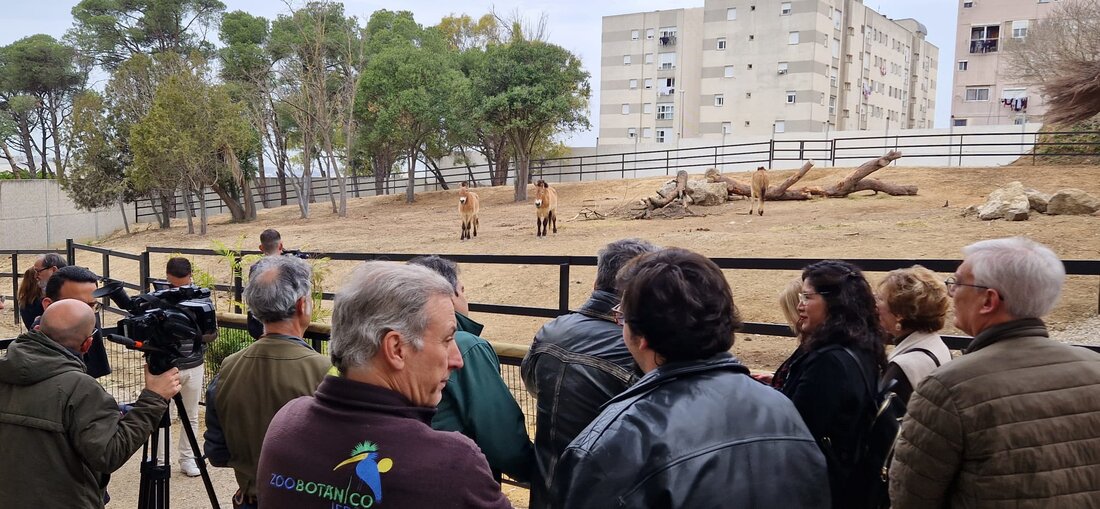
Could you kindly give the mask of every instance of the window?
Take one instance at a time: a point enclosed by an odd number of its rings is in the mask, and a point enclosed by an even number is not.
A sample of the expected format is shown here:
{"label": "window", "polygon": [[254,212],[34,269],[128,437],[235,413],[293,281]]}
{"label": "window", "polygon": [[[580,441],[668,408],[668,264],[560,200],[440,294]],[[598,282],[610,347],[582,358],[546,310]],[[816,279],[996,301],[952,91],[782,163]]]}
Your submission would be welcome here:
{"label": "window", "polygon": [[965,101],[989,101],[989,87],[972,87],[966,89]]}
{"label": "window", "polygon": [[774,132],[777,133],[784,133],[785,131],[785,121],[781,120],[777,120],[774,124]]}
{"label": "window", "polygon": [[724,106],[724,95],[722,94],[715,94],[714,97],[714,106],[716,107],[720,107]]}
{"label": "window", "polygon": [[653,134],[652,133],[652,128],[646,127],[647,128],[643,128],[643,138],[652,138]]}
{"label": "window", "polygon": [[751,125],[750,121],[745,121],[744,124],[745,127],[749,127]]}
{"label": "window", "polygon": [[987,26],[971,26],[971,32],[970,53],[975,54],[996,52],[998,49],[998,44],[1000,25],[989,25]]}
{"label": "window", "polygon": [[967,119],[952,119],[952,125],[958,127],[966,126],[967,124]]}
{"label": "window", "polygon": [[835,113],[837,98],[836,96],[830,96],[829,101],[828,109],[829,113],[829,115],[834,115]]}
{"label": "window", "polygon": [[632,30],[631,33],[631,40],[638,40],[640,35],[640,34],[639,30]]}
{"label": "window", "polygon": [[651,78],[645,78],[644,81],[644,88],[647,89],[652,89],[653,87],[653,79]]}
{"label": "window", "polygon": [[753,70],[753,64],[749,63],[751,64],[747,64],[747,69],[751,70],[752,68]]}
{"label": "window", "polygon": [[723,122],[722,125],[722,134],[728,134],[732,133],[732,123],[730,122]]}
{"label": "window", "polygon": [[621,114],[626,115],[630,114],[630,105],[625,103],[621,105]]}
{"label": "window", "polygon": [[789,69],[788,62],[779,62],[777,68],[777,74],[782,75],[783,75],[787,74]]}
{"label": "window", "polygon": [[653,112],[652,103],[644,103],[643,106],[643,114],[652,114]]}
{"label": "window", "polygon": [[716,48],[718,50],[725,50],[726,48],[726,38],[719,38],[717,39]]}
{"label": "window", "polygon": [[674,104],[658,104],[657,109],[656,120],[673,120],[674,116]]}
{"label": "window", "polygon": [[629,55],[624,55],[623,58],[623,64],[626,65],[630,65],[631,63],[631,56]]}
{"label": "window", "polygon": [[792,91],[788,90],[790,91],[786,91],[786,103],[789,104],[795,104],[796,102],[796,95],[797,97],[796,91]]}
{"label": "window", "polygon": [[675,69],[676,53],[661,53],[658,55],[659,63],[659,69]]}
{"label": "window", "polygon": [[842,27],[843,15],[841,10],[835,10],[833,13],[834,30],[841,30]]}
{"label": "window", "polygon": [[636,128],[628,128],[627,131],[627,136],[632,139],[635,138],[637,133]]}
{"label": "window", "polygon": [[832,58],[840,59],[840,40],[835,38],[833,39],[832,54]]}
{"label": "window", "polygon": [[735,20],[737,19],[737,15],[736,8],[729,8],[727,9],[726,18],[728,20]]}
{"label": "window", "polygon": [[748,38],[749,41],[754,41],[754,35],[749,35]]}
{"label": "window", "polygon": [[1029,24],[1029,20],[1016,20],[1012,22],[1012,37],[1017,39],[1021,39],[1026,37],[1028,32]]}
{"label": "window", "polygon": [[650,39],[650,40],[654,38],[655,30],[652,28],[648,28],[650,29],[646,29],[646,39]]}
{"label": "window", "polygon": [[1023,117],[1018,117],[1014,119],[1014,125],[1024,125],[1025,123],[1025,118]]}
{"label": "window", "polygon": [[630,79],[629,82],[629,89],[637,89],[638,87],[638,80],[636,79]]}
{"label": "window", "polygon": [[662,46],[668,46],[676,44],[677,28],[675,27],[662,27],[660,30],[659,44]]}
{"label": "window", "polygon": [[647,64],[652,64],[654,61],[654,57],[653,53],[646,53],[644,57],[644,63]]}
{"label": "window", "polygon": [[656,143],[665,143],[667,136],[667,129],[656,129]]}
{"label": "window", "polygon": [[836,67],[832,67],[830,71],[830,87],[834,88],[837,87],[838,81],[838,70]]}
{"label": "window", "polygon": [[673,95],[675,92],[675,78],[660,78],[658,81],[658,95],[665,96]]}
{"label": "window", "polygon": [[752,95],[751,92],[746,92],[746,99],[751,99]]}
{"label": "window", "polygon": [[730,78],[734,77],[734,66],[730,65],[728,65],[724,67],[724,77],[726,78]]}
{"label": "window", "polygon": [[972,8],[974,4],[974,2],[970,0],[968,0],[963,2],[963,7],[966,8]]}
{"label": "window", "polygon": [[794,45],[799,43],[799,32],[795,31],[791,32],[789,32],[789,45]]}
{"label": "window", "polygon": [[780,11],[781,15],[790,15],[791,13],[791,9],[792,5],[791,2],[782,2],[780,7]]}

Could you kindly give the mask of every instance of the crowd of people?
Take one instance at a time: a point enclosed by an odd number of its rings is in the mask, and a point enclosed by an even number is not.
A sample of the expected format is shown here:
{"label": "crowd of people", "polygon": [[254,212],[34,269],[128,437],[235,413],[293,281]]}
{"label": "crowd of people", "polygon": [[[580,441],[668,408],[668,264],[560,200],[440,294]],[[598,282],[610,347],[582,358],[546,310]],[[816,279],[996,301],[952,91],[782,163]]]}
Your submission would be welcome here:
{"label": "crowd of people", "polygon": [[[752,373],[730,353],[741,319],[729,282],[719,267],[698,253],[630,238],[611,243],[599,251],[593,293],[582,306],[540,328],[521,366],[522,380],[537,402],[533,442],[482,326],[472,319],[457,264],[434,255],[405,262],[363,262],[335,295],[327,358],[303,340],[313,312],[311,265],[295,256],[283,256],[279,241],[251,268],[244,300],[262,332],[254,343],[227,358],[207,389],[204,457],[211,465],[233,468],[238,484],[233,507],[511,507],[499,484],[503,475],[531,486],[531,508],[680,507],[878,507],[864,472],[871,426],[887,392],[906,408],[891,459],[880,472],[893,507],[1096,507],[1100,500],[1100,353],[1050,340],[1042,318],[1055,306],[1066,278],[1063,264],[1048,248],[1022,237],[978,242],[964,249],[965,260],[946,281],[921,266],[894,270],[873,286],[859,267],[836,259],[813,263],[778,293],[778,303],[797,340],[793,353],[774,373]],[[107,476],[144,442],[181,384],[181,370],[146,376],[147,389],[125,414],[92,378],[87,357],[96,328],[89,288],[53,260],[35,274],[48,271],[40,327],[16,339],[0,362],[0,434],[18,444],[0,451],[0,499],[19,507],[103,507]],[[975,338],[955,359],[939,335],[953,306],[955,327]]]}

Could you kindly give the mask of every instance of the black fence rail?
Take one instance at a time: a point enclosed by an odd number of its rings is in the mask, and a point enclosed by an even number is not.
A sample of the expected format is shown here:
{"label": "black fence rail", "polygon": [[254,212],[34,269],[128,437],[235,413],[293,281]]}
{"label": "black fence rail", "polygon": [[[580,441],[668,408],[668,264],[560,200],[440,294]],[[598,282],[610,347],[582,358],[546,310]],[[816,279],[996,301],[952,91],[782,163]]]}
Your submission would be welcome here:
{"label": "black fence rail", "polygon": [[[699,147],[681,147],[554,158],[536,159],[531,161],[531,178],[558,182],[673,175],[678,171],[701,172],[708,168],[771,166],[778,162],[800,162],[811,159],[833,166],[850,164],[880,156],[888,150],[901,150],[906,160],[925,161],[929,164],[960,165],[978,158],[1031,156],[1034,164],[1037,151],[1044,156],[1094,158],[1100,155],[1100,142],[1087,140],[1100,139],[1100,132],[1053,131],[1040,133],[1016,130],[984,133],[958,132],[911,134],[900,131],[894,134],[828,137],[783,138],[752,142]],[[493,178],[488,164],[441,167],[432,171],[419,164],[414,191],[421,192],[441,189],[437,174],[453,186],[465,181],[473,181],[478,185],[489,185]],[[350,176],[345,179],[349,197],[373,196],[377,194],[374,176]],[[315,205],[323,205],[338,188],[335,179],[321,177],[311,181],[311,194]],[[281,204],[279,184],[269,177],[267,187],[256,186],[253,195],[258,204],[265,195],[273,205]],[[396,173],[386,177],[380,190],[386,195],[405,191],[408,174]],[[146,198],[134,203],[137,221],[155,217],[153,203]],[[213,191],[206,191],[207,212],[220,213],[227,211],[226,206]],[[296,203],[298,198],[297,188],[287,184],[287,204]],[[186,205],[176,203],[177,211],[185,209]],[[198,207],[198,200],[192,200],[192,207]],[[515,182],[510,178],[503,183]]]}

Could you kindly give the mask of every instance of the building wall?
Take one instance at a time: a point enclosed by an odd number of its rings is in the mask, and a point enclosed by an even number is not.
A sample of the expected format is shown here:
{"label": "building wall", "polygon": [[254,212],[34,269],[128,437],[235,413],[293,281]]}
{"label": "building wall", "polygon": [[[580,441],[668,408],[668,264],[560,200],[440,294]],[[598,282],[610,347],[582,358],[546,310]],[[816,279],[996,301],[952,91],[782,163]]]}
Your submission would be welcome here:
{"label": "building wall", "polygon": [[[599,145],[661,143],[660,130],[664,130],[663,144],[677,141],[670,133],[721,141],[732,136],[768,134],[775,132],[818,132],[842,129],[869,130],[932,127],[937,49],[925,40],[926,30],[914,20],[891,21],[856,0],[797,0],[761,3],[751,0],[704,0],[704,7],[604,17]],[[660,44],[661,29],[676,26],[676,44]],[[661,69],[661,53],[676,52],[676,69]],[[673,104],[673,118],[660,118],[664,102]],[[675,78],[674,92],[669,95],[662,79]],[[647,63],[645,54],[654,52],[654,63]],[[653,78],[653,89],[646,89],[647,79]],[[646,38],[649,29],[655,30],[653,39]],[[630,54],[630,64],[624,64],[624,56]],[[637,89],[629,88],[636,79]]]}
{"label": "building wall", "polygon": [[[67,237],[81,241],[92,240],[107,235],[124,227],[122,212],[118,206],[91,212],[78,209],[60,187],[56,180],[4,180],[0,181],[0,249],[40,249],[64,247]],[[127,204],[126,211],[128,220],[133,223],[133,205]]]}
{"label": "building wall", "polygon": [[[1037,86],[1024,84],[1008,75],[1004,47],[1014,39],[1014,26],[1026,25],[1030,27],[1049,13],[1054,4],[1048,1],[1026,0],[969,1],[959,0],[957,33],[953,64],[954,78],[952,93],[952,122],[956,125],[1004,125],[1037,120],[1046,110]],[[1002,104],[1003,98],[1027,97],[1027,109]],[[961,69],[960,62],[965,62],[965,70]]]}

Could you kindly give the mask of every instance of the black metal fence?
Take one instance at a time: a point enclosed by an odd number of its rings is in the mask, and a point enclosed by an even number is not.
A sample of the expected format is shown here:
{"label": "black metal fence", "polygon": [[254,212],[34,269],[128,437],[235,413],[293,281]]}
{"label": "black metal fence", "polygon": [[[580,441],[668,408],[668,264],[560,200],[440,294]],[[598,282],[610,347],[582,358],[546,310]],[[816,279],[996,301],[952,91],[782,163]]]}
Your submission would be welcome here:
{"label": "black metal fence", "polygon": [[[918,160],[933,165],[960,166],[977,158],[1013,157],[1034,156],[1041,150],[1043,157],[1097,157],[1100,153],[1100,142],[1086,140],[1100,138],[1100,132],[1061,131],[1037,133],[1019,130],[982,133],[948,133],[875,135],[827,138],[823,137],[788,138],[700,147],[684,147],[540,159],[531,161],[531,177],[556,182],[671,175],[680,170],[700,172],[708,168],[772,166],[777,162],[801,162],[810,158],[833,166],[882,156],[887,150],[902,150],[906,160]],[[470,180],[488,186],[492,179],[490,167],[486,164],[441,167],[437,170],[451,185]],[[376,196],[374,176],[354,176],[347,178],[347,192],[350,197]],[[320,204],[338,190],[334,180],[321,178],[311,181],[311,194]],[[441,189],[438,180],[428,169],[420,165],[414,191],[419,192]],[[407,174],[390,174],[383,182],[382,195],[405,192]],[[258,203],[264,194],[281,204],[279,184],[270,179],[268,186],[255,189],[254,198]],[[134,203],[137,221],[155,216],[152,202],[146,198]],[[228,209],[213,191],[206,191],[207,210],[211,213],[224,213]],[[297,202],[298,190],[289,184],[286,189],[288,204]]]}

